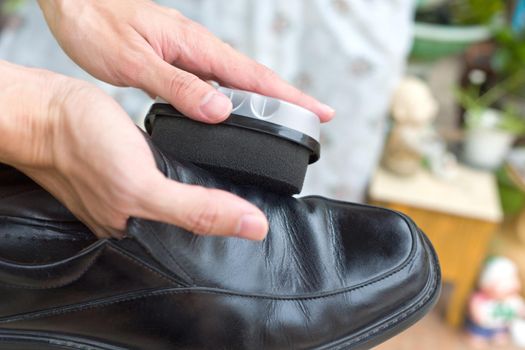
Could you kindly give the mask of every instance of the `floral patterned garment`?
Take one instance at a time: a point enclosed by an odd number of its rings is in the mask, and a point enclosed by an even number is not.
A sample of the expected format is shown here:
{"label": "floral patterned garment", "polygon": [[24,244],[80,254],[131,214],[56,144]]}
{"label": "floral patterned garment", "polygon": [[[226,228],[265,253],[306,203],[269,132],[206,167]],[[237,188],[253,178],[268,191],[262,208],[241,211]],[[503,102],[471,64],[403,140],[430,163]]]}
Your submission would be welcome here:
{"label": "floral patterned garment", "polygon": [[[164,5],[176,8],[189,17],[200,22],[228,43],[270,67],[297,86],[335,108],[338,113],[336,119],[322,127],[322,158],[308,170],[303,195],[312,193],[358,201],[363,199],[367,183],[378,161],[383,145],[386,119],[390,96],[404,69],[406,56],[410,46],[414,0],[227,0],[158,0]],[[19,28],[12,29],[0,36],[0,58],[21,64],[42,67],[95,82],[116,98],[136,120],[141,117],[151,101],[144,95],[133,89],[119,89],[96,81],[83,72],[62,53],[47,29],[35,1],[28,1],[25,9],[21,12],[22,20]]]}
{"label": "floral patterned garment", "polygon": [[376,166],[382,150],[390,97],[403,72],[411,41],[414,1],[410,0],[231,0],[227,1],[207,0],[164,0],[164,4],[171,4],[203,24],[228,43],[275,70],[298,87],[337,109],[337,117],[331,122],[322,126],[322,159],[309,168],[303,194],[316,194],[356,201],[363,200],[369,179]]}

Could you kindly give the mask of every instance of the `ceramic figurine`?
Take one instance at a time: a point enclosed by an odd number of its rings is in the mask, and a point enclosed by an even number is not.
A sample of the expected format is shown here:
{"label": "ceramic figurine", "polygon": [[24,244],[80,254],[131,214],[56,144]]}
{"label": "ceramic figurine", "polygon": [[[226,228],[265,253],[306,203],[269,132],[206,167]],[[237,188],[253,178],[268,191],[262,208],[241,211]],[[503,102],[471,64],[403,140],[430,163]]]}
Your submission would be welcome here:
{"label": "ceramic figurine", "polygon": [[516,265],[509,259],[502,257],[494,257],[487,262],[480,276],[479,285],[478,289],[471,297],[468,307],[468,315],[466,323],[466,329],[470,345],[478,349],[483,349],[492,348],[498,345],[505,345],[509,340],[509,328],[512,323],[525,315],[525,304],[520,295],[521,289],[521,284]]}
{"label": "ceramic figurine", "polygon": [[434,136],[431,127],[431,125],[437,115],[438,105],[429,88],[423,81],[415,77],[405,77],[400,83],[393,96],[391,108],[391,115],[393,120],[393,124],[385,150],[382,163],[385,168],[399,175],[407,176],[413,174],[421,167],[425,146],[428,140]]}

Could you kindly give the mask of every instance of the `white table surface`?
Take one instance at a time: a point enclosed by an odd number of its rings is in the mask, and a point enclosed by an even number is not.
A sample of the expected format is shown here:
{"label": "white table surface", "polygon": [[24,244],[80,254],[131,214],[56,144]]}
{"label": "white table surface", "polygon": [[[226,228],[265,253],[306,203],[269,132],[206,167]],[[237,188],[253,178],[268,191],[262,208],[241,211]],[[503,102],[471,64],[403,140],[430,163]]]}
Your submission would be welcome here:
{"label": "white table surface", "polygon": [[492,173],[473,169],[460,165],[456,176],[451,179],[441,179],[434,176],[426,170],[422,169],[412,177],[400,177],[381,168],[377,170],[371,182],[369,193],[372,200],[404,204],[414,207],[426,209],[493,222],[499,222],[502,218],[502,212],[495,178]]}

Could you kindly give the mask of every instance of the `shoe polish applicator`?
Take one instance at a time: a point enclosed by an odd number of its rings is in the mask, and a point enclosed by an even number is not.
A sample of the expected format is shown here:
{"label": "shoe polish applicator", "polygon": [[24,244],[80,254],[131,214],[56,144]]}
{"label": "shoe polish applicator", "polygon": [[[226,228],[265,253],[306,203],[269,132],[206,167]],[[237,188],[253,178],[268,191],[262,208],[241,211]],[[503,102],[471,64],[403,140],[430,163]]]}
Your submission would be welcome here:
{"label": "shoe polish applicator", "polygon": [[302,188],[308,164],[318,161],[320,154],[320,120],[315,114],[299,106],[277,99],[250,92],[222,87],[217,87],[219,91],[231,99],[233,107],[231,115],[224,121],[218,124],[208,124],[190,119],[162,100],[156,102],[151,108],[145,120],[145,127],[158,147],[182,160],[188,161],[219,176],[227,178],[238,184],[257,186],[272,192],[289,195],[299,193]]}

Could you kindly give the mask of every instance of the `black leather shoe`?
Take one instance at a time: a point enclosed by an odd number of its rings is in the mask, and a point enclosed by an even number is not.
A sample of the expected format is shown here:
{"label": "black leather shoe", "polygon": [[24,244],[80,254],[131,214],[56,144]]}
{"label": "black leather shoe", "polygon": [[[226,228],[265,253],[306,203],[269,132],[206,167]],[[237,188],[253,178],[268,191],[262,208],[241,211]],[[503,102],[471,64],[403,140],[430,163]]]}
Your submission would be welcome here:
{"label": "black leather shoe", "polygon": [[439,266],[431,245],[410,219],[399,213],[384,209],[330,200],[319,197],[296,198],[272,194],[250,187],[237,186],[215,178],[205,171],[190,165],[183,165],[155,150],[155,157],[166,175],[178,181],[225,189],[252,201],[268,215],[271,230],[263,242],[193,235],[177,227],[140,219],[130,219],[128,227],[128,237],[122,240],[98,240],[58,202],[35,184],[13,169],[0,168],[0,349],[292,349],[367,349],[400,332],[422,317],[435,304],[440,288]]}

